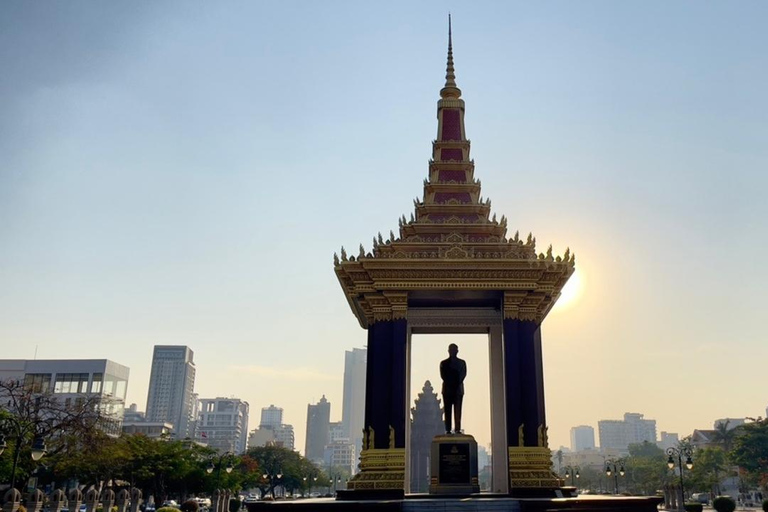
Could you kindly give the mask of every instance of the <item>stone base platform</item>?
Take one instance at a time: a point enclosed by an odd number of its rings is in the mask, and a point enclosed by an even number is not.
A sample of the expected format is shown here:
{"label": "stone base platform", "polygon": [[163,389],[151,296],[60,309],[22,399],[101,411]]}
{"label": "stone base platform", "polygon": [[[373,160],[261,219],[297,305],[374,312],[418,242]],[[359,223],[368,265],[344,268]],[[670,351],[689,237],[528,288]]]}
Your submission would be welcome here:
{"label": "stone base platform", "polygon": [[402,512],[463,512],[478,511],[501,512],[658,512],[658,506],[662,501],[662,497],[585,496],[562,498],[513,498],[508,495],[488,494],[475,494],[464,497],[437,497],[424,494],[417,494],[398,499],[363,500],[325,498],[267,501],[245,504],[249,512]]}

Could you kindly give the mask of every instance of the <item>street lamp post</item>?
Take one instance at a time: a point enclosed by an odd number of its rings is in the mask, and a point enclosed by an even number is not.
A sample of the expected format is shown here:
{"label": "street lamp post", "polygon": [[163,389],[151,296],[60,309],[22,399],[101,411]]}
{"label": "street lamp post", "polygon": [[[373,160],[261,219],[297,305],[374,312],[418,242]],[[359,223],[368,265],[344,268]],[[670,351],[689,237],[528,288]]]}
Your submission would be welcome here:
{"label": "street lamp post", "polygon": [[[9,423],[11,427],[16,427],[16,433],[12,465],[11,478],[11,482],[10,489],[15,488],[16,479],[16,471],[18,466],[21,450],[21,440],[26,432],[22,432],[21,425],[14,425],[9,418],[5,421]],[[33,461],[38,461],[46,454],[47,450],[46,444],[44,438],[39,435],[35,435],[31,449],[31,457]],[[7,447],[7,443],[4,434],[0,433],[0,456],[4,452]]]}
{"label": "street lamp post", "polygon": [[218,489],[220,485],[221,471],[223,463],[225,458],[227,459],[227,465],[225,468],[226,473],[228,474],[232,472],[234,468],[232,463],[232,459],[235,455],[231,452],[226,452],[218,457],[218,462],[216,463],[213,462],[214,457],[211,458],[207,467],[206,468],[206,473],[211,474],[216,468],[217,472],[216,487]]}
{"label": "street lamp post", "polygon": [[318,477],[312,475],[314,474],[310,472],[307,476],[303,477],[303,479],[307,484],[307,495],[311,496],[312,486],[312,482],[317,481]]}
{"label": "street lamp post", "polygon": [[[667,448],[666,453],[668,456],[667,465],[670,470],[674,469],[675,465],[675,456],[677,459],[677,464],[679,468],[681,495],[681,501],[678,506],[680,510],[684,510],[685,495],[684,484],[684,471],[683,466],[690,470],[693,468],[692,451],[689,447],[685,446],[680,448],[672,447]],[[686,456],[685,463],[683,463],[683,456]]]}
{"label": "street lamp post", "polygon": [[274,499],[274,488],[278,486],[279,482],[283,475],[279,469],[276,474],[263,473],[262,477],[269,485],[272,489],[272,495]]}
{"label": "street lamp post", "polygon": [[580,478],[580,466],[571,466],[569,465],[564,468],[565,470],[565,479],[571,478],[571,486],[575,487],[575,480]]}
{"label": "street lamp post", "polygon": [[605,473],[609,478],[612,474],[614,477],[614,494],[618,495],[619,491],[618,476],[625,476],[625,460],[621,458],[616,459],[607,459]]}

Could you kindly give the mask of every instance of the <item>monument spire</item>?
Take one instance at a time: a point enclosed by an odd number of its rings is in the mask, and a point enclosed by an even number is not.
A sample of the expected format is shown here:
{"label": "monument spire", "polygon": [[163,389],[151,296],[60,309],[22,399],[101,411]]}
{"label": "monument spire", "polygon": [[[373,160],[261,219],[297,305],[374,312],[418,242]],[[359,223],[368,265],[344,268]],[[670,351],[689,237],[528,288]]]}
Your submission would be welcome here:
{"label": "monument spire", "polygon": [[441,98],[458,98],[462,95],[460,89],[457,87],[455,79],[455,71],[453,59],[452,38],[452,29],[451,16],[449,12],[448,48],[446,72],[446,80],[444,88],[440,92]]}

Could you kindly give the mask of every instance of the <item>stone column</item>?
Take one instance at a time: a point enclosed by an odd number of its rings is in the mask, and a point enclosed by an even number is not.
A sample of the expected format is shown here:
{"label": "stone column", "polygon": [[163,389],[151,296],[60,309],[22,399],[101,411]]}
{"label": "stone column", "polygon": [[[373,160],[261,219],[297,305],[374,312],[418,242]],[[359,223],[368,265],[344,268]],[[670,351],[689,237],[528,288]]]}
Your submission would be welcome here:
{"label": "stone column", "polygon": [[127,512],[130,502],[130,495],[128,489],[123,489],[118,492],[116,499],[117,512]]}
{"label": "stone column", "polygon": [[97,506],[98,500],[98,492],[93,487],[86,492],[85,498],[86,508],[86,512],[95,512]]}
{"label": "stone column", "polygon": [[83,499],[83,494],[78,488],[74,488],[69,491],[68,496],[68,510],[74,512],[76,511],[79,512]]}
{"label": "stone column", "polygon": [[35,489],[27,495],[26,506],[28,512],[40,512],[43,506],[44,496],[42,492],[38,489]]}
{"label": "stone column", "polygon": [[17,512],[19,508],[21,500],[21,495],[19,491],[14,488],[10,488],[4,495],[4,500],[2,508],[3,512]]}
{"label": "stone column", "polygon": [[114,491],[110,488],[106,488],[103,492],[101,497],[101,501],[102,507],[103,512],[110,512],[112,507],[115,502],[115,495]]}
{"label": "stone column", "polygon": [[405,317],[407,298],[405,294],[371,294],[365,298],[374,310],[368,329],[366,383],[365,426],[360,471],[348,484],[348,490],[403,490],[405,485],[405,461],[407,353],[407,321]]}
{"label": "stone column", "polygon": [[563,484],[552,470],[551,453],[549,449],[545,413],[540,323],[536,315],[535,300],[528,295],[515,292],[506,292],[503,307],[504,355],[506,395],[507,441],[509,456],[510,490],[513,494],[530,493],[521,489],[553,489]]}
{"label": "stone column", "polygon": [[62,509],[65,508],[66,502],[66,495],[62,489],[56,489],[53,493],[50,500],[50,512],[61,512]]}
{"label": "stone column", "polygon": [[[534,321],[511,319],[504,319],[504,344],[507,422],[507,438],[508,446],[540,446],[540,430],[546,426],[543,386],[543,372],[541,356],[541,343],[540,328]],[[521,443],[521,425],[523,438]]]}
{"label": "stone column", "polygon": [[[141,490],[137,488],[131,488],[131,499],[130,512],[140,512],[140,507],[143,501],[143,494]],[[74,510],[70,508],[70,512]]]}

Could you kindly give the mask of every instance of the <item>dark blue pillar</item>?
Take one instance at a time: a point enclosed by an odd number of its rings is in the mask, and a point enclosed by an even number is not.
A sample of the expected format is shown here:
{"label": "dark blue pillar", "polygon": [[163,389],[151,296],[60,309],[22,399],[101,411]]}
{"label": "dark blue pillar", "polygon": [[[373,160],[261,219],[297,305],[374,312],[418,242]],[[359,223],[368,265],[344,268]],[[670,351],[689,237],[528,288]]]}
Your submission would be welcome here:
{"label": "dark blue pillar", "polygon": [[518,427],[524,423],[524,446],[538,446],[538,426],[546,424],[543,383],[543,371],[540,327],[536,322],[513,319],[504,319],[504,344],[507,420],[507,438],[508,446],[519,446]]}
{"label": "dark blue pillar", "polygon": [[389,447],[390,424],[395,430],[395,447],[405,448],[406,376],[406,357],[407,323],[405,319],[391,321],[378,321],[369,326],[368,331],[366,386],[365,421],[366,428],[372,427],[375,433],[374,447],[383,449]]}

